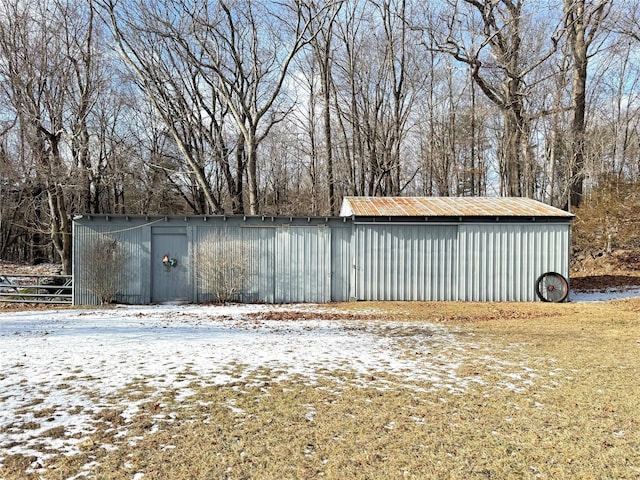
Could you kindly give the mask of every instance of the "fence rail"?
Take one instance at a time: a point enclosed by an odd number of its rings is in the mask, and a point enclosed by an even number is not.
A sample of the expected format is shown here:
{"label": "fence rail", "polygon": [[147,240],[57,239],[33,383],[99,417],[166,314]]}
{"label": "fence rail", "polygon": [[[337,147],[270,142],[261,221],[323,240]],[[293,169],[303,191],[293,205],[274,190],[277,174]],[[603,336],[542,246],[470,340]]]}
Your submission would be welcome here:
{"label": "fence rail", "polygon": [[6,274],[0,273],[0,302],[19,303],[66,304],[73,304],[73,279],[72,275]]}

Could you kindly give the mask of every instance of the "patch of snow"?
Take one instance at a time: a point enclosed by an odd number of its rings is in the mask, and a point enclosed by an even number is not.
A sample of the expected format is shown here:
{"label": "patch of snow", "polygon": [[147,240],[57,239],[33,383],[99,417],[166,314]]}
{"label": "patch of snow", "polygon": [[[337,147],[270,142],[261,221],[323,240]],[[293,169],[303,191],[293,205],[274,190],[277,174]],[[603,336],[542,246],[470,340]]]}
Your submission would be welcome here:
{"label": "patch of snow", "polygon": [[627,288],[611,288],[601,291],[597,290],[589,291],[578,291],[570,290],[569,302],[602,302],[612,300],[640,297],[640,287],[629,287]]}
{"label": "patch of snow", "polygon": [[[191,387],[194,379],[204,385],[223,384],[244,380],[264,367],[272,369],[277,377],[264,380],[274,382],[299,374],[312,382],[323,374],[317,372],[335,370],[354,371],[364,379],[378,372],[404,375],[410,383],[427,382],[458,389],[454,360],[431,362],[427,360],[404,358],[400,350],[392,348],[393,339],[377,334],[373,324],[327,321],[266,321],[247,316],[252,313],[281,309],[282,307],[249,305],[220,307],[180,306],[120,307],[104,310],[25,311],[5,313],[0,320],[0,459],[7,454],[26,453],[45,459],[43,443],[69,454],[78,452],[73,437],[84,438],[95,430],[95,416],[102,410],[117,408],[126,424],[138,411],[140,403],[150,399],[132,400],[116,398],[125,385],[139,384],[156,392],[175,389],[181,399],[193,393]],[[423,342],[454,346],[455,342],[446,327],[423,325]],[[54,439],[48,438],[47,432],[57,428],[65,430]]]}
{"label": "patch of snow", "polygon": [[[460,392],[475,379],[459,377],[457,371],[472,350],[485,347],[489,356],[492,348],[461,342],[445,325],[325,320],[265,320],[271,312],[313,310],[313,306],[232,305],[228,306],[163,305],[138,307],[124,306],[108,309],[9,312],[0,316],[0,465],[5,456],[19,453],[35,456],[41,465],[54,453],[76,454],[79,444],[95,431],[100,412],[108,409],[110,415],[120,415],[123,421],[114,435],[126,435],[128,422],[138,413],[140,406],[166,391],[175,391],[178,399],[185,399],[193,393],[194,382],[203,385],[221,385],[253,379],[258,385],[271,384],[293,377],[306,379],[310,384],[336,371],[354,374],[356,384],[392,388],[389,376],[396,376],[404,386],[418,390],[442,390],[446,392]],[[138,394],[135,400],[123,396],[120,391],[129,384]],[[509,388],[523,388],[523,377],[509,379]],[[171,421],[174,414],[162,415],[158,422]],[[311,408],[305,416],[311,422],[316,411]],[[156,432],[162,427],[156,422],[147,434]],[[268,378],[259,374],[263,368],[270,369]],[[499,364],[488,356],[486,360],[499,369]],[[239,415],[233,404],[228,404],[231,411]],[[148,396],[140,399],[142,391],[149,391]],[[133,478],[143,478],[140,471]]]}
{"label": "patch of snow", "polygon": [[313,405],[305,405],[308,409],[304,416],[306,421],[311,422],[313,422],[317,414],[317,412]]}

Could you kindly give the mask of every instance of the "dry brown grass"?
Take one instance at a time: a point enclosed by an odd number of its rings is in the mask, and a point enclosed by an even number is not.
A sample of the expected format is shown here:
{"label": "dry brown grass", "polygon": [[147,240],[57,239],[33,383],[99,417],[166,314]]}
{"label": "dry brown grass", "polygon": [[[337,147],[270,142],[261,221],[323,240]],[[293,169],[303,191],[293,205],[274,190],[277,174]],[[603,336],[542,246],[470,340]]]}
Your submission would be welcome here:
{"label": "dry brown grass", "polygon": [[[257,373],[245,382],[222,387],[193,384],[194,395],[179,401],[170,389],[142,404],[132,422],[124,424],[117,409],[102,411],[96,434],[81,445],[82,455],[52,458],[47,473],[25,474],[30,457],[8,457],[0,474],[5,480],[39,478],[60,479],[75,475],[83,465],[95,461],[88,478],[130,480],[137,473],[144,473],[144,479],[293,479],[322,478],[387,479],[391,478],[502,479],[619,479],[640,477],[640,409],[638,404],[640,369],[640,299],[599,303],[564,304],[358,303],[327,306],[329,315],[340,309],[352,319],[360,315],[398,321],[438,322],[446,325],[462,343],[471,342],[482,347],[468,351],[455,373],[466,385],[464,391],[452,392],[425,384],[418,390],[393,377],[374,378],[365,386],[349,372],[339,371],[312,383],[301,377],[277,383],[263,380],[274,375],[268,369]],[[141,386],[130,386],[131,397],[140,400]],[[117,427],[125,426],[127,435],[116,435]],[[117,451],[103,448],[104,444],[117,446]],[[407,348],[407,355],[419,353]]]}

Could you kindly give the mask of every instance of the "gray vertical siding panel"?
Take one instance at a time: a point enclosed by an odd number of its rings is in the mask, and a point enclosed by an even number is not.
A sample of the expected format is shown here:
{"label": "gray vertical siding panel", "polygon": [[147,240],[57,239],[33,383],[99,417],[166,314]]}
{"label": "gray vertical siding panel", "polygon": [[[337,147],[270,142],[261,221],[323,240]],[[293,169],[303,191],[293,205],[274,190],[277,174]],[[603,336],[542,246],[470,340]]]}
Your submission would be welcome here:
{"label": "gray vertical siding panel", "polygon": [[351,277],[353,262],[352,235],[353,231],[350,221],[345,227],[345,223],[339,224],[331,228],[331,301],[339,302],[344,301],[348,301],[350,297],[350,291]]}
{"label": "gray vertical siding panel", "polygon": [[[324,224],[315,224],[310,226],[292,225],[263,225],[257,222],[235,222],[231,225],[221,226],[210,220],[215,226],[199,227],[200,233],[193,238],[195,243],[205,241],[207,235],[212,233],[230,235],[240,243],[229,252],[229,256],[242,244],[250,259],[250,272],[243,288],[242,301],[275,303],[292,302],[324,302],[332,299],[332,230]],[[205,299],[207,294],[200,286],[198,294],[201,301]],[[344,264],[337,267],[344,268]]]}
{"label": "gray vertical siding panel", "polygon": [[[252,226],[246,223],[231,222],[227,220],[211,219],[205,223],[197,226],[192,247],[194,262],[196,271],[200,260],[197,252],[204,250],[214,262],[217,255],[221,255],[225,262],[244,264],[246,274],[241,286],[238,299],[245,302],[263,302],[270,303],[274,302],[274,274],[275,254],[274,247],[275,229],[271,227]],[[197,301],[201,302],[214,301],[215,297],[203,276],[195,272]],[[223,241],[227,244],[222,250],[215,245],[218,241]]]}
{"label": "gray vertical siding panel", "polygon": [[124,276],[119,283],[122,287],[119,296],[118,301],[134,304],[146,302],[150,300],[149,280],[150,274],[150,256],[151,254],[149,230],[141,226],[134,226],[135,228],[116,234],[116,237],[122,240],[126,250],[127,262],[129,268],[125,269]]}
{"label": "gray vertical siding panel", "polygon": [[455,266],[458,260],[456,226],[444,225],[358,224],[355,228],[355,289],[357,298],[363,300],[455,300],[459,294],[455,291],[457,270]]}
{"label": "gray vertical siding panel", "polygon": [[304,302],[328,302],[331,298],[331,230],[323,225],[309,227],[295,226],[287,226],[276,229],[276,260],[275,283],[276,287],[275,298],[275,303]]}
{"label": "gray vertical siding panel", "polygon": [[507,269],[500,268],[504,263],[504,255],[507,248],[502,246],[512,240],[507,232],[501,232],[506,235],[495,234],[495,229],[477,225],[462,225],[459,230],[460,240],[460,264],[461,268],[459,280],[461,300],[484,301],[495,299],[505,300],[504,296],[504,280],[513,275],[514,264],[510,261],[506,262]]}
{"label": "gray vertical siding panel", "polygon": [[95,231],[87,226],[74,222],[73,229],[73,272],[74,282],[73,297],[74,295],[73,303],[77,305],[96,304],[98,300],[94,293],[90,291],[85,280],[86,276],[86,272],[90,267],[89,261],[84,251],[85,246],[91,243],[91,234]]}
{"label": "gray vertical siding panel", "polygon": [[250,248],[245,243],[240,226],[224,223],[193,227],[192,241],[190,243],[190,254],[193,266],[193,275],[195,298],[197,302],[206,302],[215,301],[216,297],[211,286],[207,270],[215,272],[216,265],[226,265],[231,266],[236,265],[240,268],[244,268],[246,272],[246,278],[240,278],[240,290],[236,299],[240,300],[249,287],[249,279],[253,275],[251,270],[253,263]]}
{"label": "gray vertical siding panel", "polygon": [[74,234],[73,257],[74,258],[73,271],[75,281],[74,296],[74,304],[98,304],[98,298],[91,290],[86,280],[96,266],[90,258],[91,246],[101,238],[107,237],[116,240],[121,251],[122,269],[115,280],[117,295],[115,300],[120,303],[130,303],[135,304],[148,303],[150,298],[149,284],[150,276],[149,268],[150,262],[150,239],[143,223],[125,223],[101,220],[97,220],[86,225],[74,224]]}
{"label": "gray vertical siding panel", "polygon": [[214,299],[197,274],[199,244],[210,240],[209,236],[227,234],[233,238],[233,247],[224,253],[233,256],[244,252],[249,260],[249,273],[242,287],[241,302],[306,302],[345,301],[354,298],[365,300],[460,300],[487,301],[536,301],[535,280],[544,272],[555,271],[568,278],[570,223],[474,223],[438,224],[360,223],[351,219],[312,219],[221,217],[210,218],[102,217],[82,217],[74,223],[74,303],[79,304],[96,304],[98,299],[82,280],[92,269],[92,262],[85,254],[87,247],[104,234],[118,240],[122,251],[123,270],[116,279],[119,283],[117,302],[145,304],[151,302],[152,270],[152,229],[186,228],[191,269],[189,278],[194,301],[202,302]]}
{"label": "gray vertical siding panel", "polygon": [[251,273],[246,291],[247,301],[256,302],[275,303],[275,237],[276,229],[269,227],[262,227],[242,226],[243,238],[250,246],[250,252],[252,267]]}
{"label": "gray vertical siding panel", "polygon": [[459,283],[460,299],[470,301],[536,301],[535,282],[541,274],[551,271],[559,272],[568,279],[568,225],[558,224],[469,224],[460,226],[460,272]]}

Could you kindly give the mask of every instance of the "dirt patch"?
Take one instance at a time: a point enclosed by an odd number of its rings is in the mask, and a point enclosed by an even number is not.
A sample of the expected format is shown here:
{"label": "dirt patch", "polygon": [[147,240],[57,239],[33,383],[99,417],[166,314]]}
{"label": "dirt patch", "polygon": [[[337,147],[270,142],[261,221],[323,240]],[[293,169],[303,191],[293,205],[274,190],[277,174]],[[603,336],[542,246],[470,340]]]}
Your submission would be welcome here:
{"label": "dirt patch", "polygon": [[61,274],[61,265],[57,264],[45,263],[37,265],[33,265],[13,263],[0,260],[0,274],[41,275],[54,275]]}
{"label": "dirt patch", "polygon": [[572,262],[571,275],[571,288],[579,291],[602,291],[610,289],[620,289],[640,286],[640,250],[621,250],[608,254],[603,254],[595,256],[589,255],[577,255]]}
{"label": "dirt patch", "polygon": [[246,315],[249,319],[260,320],[294,321],[305,320],[379,320],[380,314],[360,312],[352,312],[348,313],[342,312],[312,311],[289,310],[287,311],[268,311],[252,313]]}
{"label": "dirt patch", "polygon": [[636,275],[610,274],[606,274],[602,275],[598,275],[576,276],[571,278],[571,286],[574,290],[583,291],[595,290],[600,291],[611,289],[620,289],[628,287],[640,286],[640,274]]}
{"label": "dirt patch", "polygon": [[8,303],[0,302],[0,313],[5,312],[17,311],[36,310],[57,310],[75,308],[71,305],[57,304],[47,304],[25,303]]}
{"label": "dirt patch", "polygon": [[640,248],[633,250],[617,250],[609,254],[601,252],[595,255],[583,252],[575,254],[571,262],[571,271],[572,275],[599,275],[625,272],[634,275],[640,275]]}

